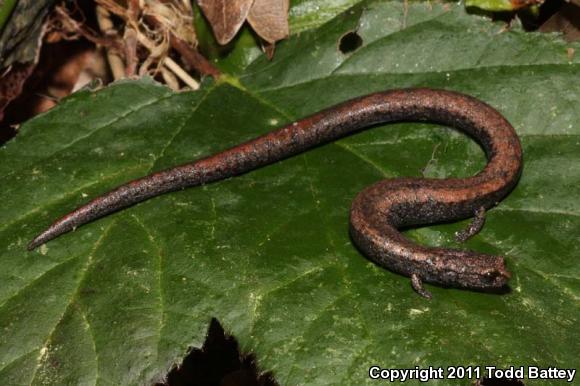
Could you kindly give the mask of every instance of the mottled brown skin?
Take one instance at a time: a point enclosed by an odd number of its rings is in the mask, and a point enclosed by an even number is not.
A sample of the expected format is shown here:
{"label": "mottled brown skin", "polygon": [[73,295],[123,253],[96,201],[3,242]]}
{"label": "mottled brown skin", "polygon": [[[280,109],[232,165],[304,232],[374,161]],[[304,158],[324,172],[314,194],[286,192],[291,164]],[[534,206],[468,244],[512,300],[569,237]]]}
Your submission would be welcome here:
{"label": "mottled brown skin", "polygon": [[[95,199],[58,220],[29,243],[28,248],[33,249],[65,232],[110,213],[164,193],[220,180],[244,173],[302,152],[315,146],[326,143],[376,124],[397,121],[429,121],[451,126],[473,137],[484,149],[489,163],[482,171],[473,177],[457,179],[400,178],[380,181],[358,194],[351,208],[350,233],[357,246],[373,261],[390,270],[413,278],[413,287],[424,296],[431,296],[422,287],[422,281],[440,285],[479,290],[494,290],[503,288],[510,277],[502,257],[463,250],[423,247],[412,242],[399,233],[398,228],[462,219],[472,217],[479,211],[495,206],[516,184],[522,169],[522,154],[519,140],[513,128],[501,114],[483,102],[468,96],[450,91],[427,89],[402,89],[376,93],[354,99],[322,111],[267,134],[209,157],[146,176],[123,185]],[[481,219],[473,226],[475,231],[468,231],[469,236],[484,224]]]}

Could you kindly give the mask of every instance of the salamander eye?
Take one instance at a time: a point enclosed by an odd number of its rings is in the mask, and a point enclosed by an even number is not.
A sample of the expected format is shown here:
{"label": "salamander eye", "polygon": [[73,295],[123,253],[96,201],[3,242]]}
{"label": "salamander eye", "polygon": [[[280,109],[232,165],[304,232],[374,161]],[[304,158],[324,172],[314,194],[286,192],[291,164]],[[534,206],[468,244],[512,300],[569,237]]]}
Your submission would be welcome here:
{"label": "salamander eye", "polygon": [[496,270],[491,270],[484,273],[484,280],[490,283],[495,281],[497,277],[501,275],[501,273]]}

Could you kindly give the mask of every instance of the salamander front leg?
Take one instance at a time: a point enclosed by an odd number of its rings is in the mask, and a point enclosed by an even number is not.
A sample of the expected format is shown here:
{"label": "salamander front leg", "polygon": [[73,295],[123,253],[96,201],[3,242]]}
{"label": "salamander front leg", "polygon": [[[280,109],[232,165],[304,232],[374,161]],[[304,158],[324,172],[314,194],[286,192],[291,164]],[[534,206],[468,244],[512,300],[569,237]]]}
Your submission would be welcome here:
{"label": "salamander front leg", "polygon": [[464,242],[481,231],[485,223],[485,214],[486,212],[484,207],[480,207],[475,211],[475,215],[468,227],[462,230],[455,233],[455,239],[460,242]]}
{"label": "salamander front leg", "polygon": [[424,288],[422,280],[418,274],[414,272],[411,276],[411,284],[413,289],[420,295],[428,299],[432,299],[432,295],[429,291]]}

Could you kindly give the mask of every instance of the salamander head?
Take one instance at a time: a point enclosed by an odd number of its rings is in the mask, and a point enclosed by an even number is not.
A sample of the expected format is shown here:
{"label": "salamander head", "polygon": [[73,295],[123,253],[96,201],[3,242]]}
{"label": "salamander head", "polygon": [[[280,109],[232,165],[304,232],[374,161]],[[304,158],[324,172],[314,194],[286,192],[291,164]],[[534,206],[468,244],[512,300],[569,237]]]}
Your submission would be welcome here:
{"label": "salamander head", "polygon": [[[506,286],[508,282],[511,277],[511,273],[506,269],[502,258],[501,261],[501,265],[496,267],[489,267],[482,273],[477,273],[477,282],[482,285],[480,288],[484,290],[486,289],[501,288]],[[476,283],[473,287],[477,287]]]}
{"label": "salamander head", "polygon": [[495,256],[467,251],[458,251],[454,250],[451,255],[443,256],[444,264],[438,265],[437,276],[440,278],[439,283],[448,286],[492,292],[505,289],[512,274],[506,269],[504,258],[500,256]]}
{"label": "salamander head", "polygon": [[478,291],[495,292],[507,289],[507,284],[512,275],[506,268],[503,256],[492,256],[474,252],[458,250],[437,248],[435,251],[431,250],[430,257],[427,259],[428,265],[421,275],[425,281],[451,287],[471,289]]}

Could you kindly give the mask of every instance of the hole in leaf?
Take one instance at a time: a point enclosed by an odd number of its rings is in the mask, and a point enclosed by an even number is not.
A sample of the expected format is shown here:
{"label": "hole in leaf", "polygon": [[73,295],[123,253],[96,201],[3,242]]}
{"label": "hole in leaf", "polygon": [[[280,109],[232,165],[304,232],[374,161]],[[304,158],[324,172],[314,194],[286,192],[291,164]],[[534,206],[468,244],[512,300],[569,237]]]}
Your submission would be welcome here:
{"label": "hole in leaf", "polygon": [[363,40],[359,34],[355,31],[350,31],[342,36],[339,40],[338,47],[341,53],[346,54],[352,53],[362,46]]}
{"label": "hole in leaf", "polygon": [[525,386],[525,384],[520,380],[515,379],[493,378],[485,378],[482,380],[477,382],[476,385],[479,386]]}
{"label": "hole in leaf", "polygon": [[240,352],[238,343],[235,338],[225,333],[226,332],[215,317],[210,323],[206,339],[201,349],[194,348],[190,351],[181,364],[173,368],[167,375],[164,383],[158,383],[154,386],[275,386],[279,386],[270,372],[265,373],[257,368],[254,355]]}

